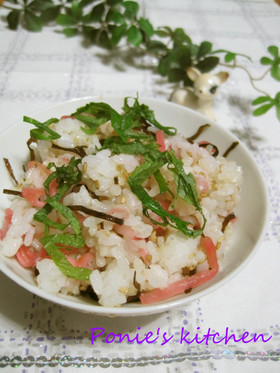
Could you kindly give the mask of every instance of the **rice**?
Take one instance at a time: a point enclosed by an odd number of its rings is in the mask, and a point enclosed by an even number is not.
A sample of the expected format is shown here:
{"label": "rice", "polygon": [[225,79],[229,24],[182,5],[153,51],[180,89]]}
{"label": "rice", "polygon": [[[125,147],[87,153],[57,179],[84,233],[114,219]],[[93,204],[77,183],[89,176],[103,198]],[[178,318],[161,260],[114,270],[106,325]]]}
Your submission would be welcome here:
{"label": "rice", "polygon": [[[83,209],[74,214],[79,222],[84,246],[62,245],[56,246],[75,270],[87,268],[90,272],[88,278],[72,278],[61,270],[42,241],[45,231],[45,225],[34,218],[34,214],[43,206],[34,206],[34,201],[27,198],[14,197],[11,205],[12,217],[8,230],[3,227],[0,248],[3,255],[10,257],[15,256],[21,265],[34,271],[34,276],[38,286],[48,292],[78,295],[91,288],[100,305],[110,307],[120,306],[132,299],[138,299],[139,295],[151,292],[156,289],[167,289],[173,284],[211,270],[205,249],[201,244],[201,236],[189,237],[172,224],[162,225],[162,219],[152,211],[144,214],[142,201],[132,192],[129,179],[135,170],[141,168],[145,160],[145,156],[138,154],[116,154],[110,147],[99,151],[106,140],[117,134],[110,121],[106,120],[92,135],[85,133],[83,123],[73,117],[64,117],[57,122],[50,125],[51,130],[59,134],[60,138],[46,141],[38,140],[35,148],[36,164],[29,164],[21,183],[23,188],[41,190],[48,175],[55,171],[56,167],[67,166],[73,156],[77,160],[82,157],[74,153],[76,147],[82,147],[85,153],[78,166],[82,176],[76,188],[71,187],[61,200],[64,207],[69,211],[74,205],[99,212],[96,216],[90,216]],[[209,237],[215,246],[220,265],[227,245],[231,230],[231,222],[224,228],[224,219],[235,210],[240,201],[240,190],[242,182],[242,169],[233,161],[229,161],[221,156],[213,157],[207,149],[196,143],[189,143],[181,134],[171,135],[164,134],[164,148],[173,152],[174,156],[181,161],[185,175],[193,174],[197,196],[201,207],[201,212],[185,198],[177,195],[175,204],[176,186],[173,172],[169,165],[164,165],[159,169],[169,189],[162,192],[155,173],[143,182],[144,191],[167,211],[183,221],[190,223],[190,229],[195,230],[204,225],[203,214],[207,220],[202,235]],[[73,226],[69,225],[65,216],[54,208],[47,216],[58,224],[49,227],[49,234],[58,235],[62,232],[66,235],[74,235]],[[104,214],[120,220],[122,225],[103,218]],[[44,198],[38,197],[37,203],[44,203]],[[67,224],[62,230],[61,224]]]}

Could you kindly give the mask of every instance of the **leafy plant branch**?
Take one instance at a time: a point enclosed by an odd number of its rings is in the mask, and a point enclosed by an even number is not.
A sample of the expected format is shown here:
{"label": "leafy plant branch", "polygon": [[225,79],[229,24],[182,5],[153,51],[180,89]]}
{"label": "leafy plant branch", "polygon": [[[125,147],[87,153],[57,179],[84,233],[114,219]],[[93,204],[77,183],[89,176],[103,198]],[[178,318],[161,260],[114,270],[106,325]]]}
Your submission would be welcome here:
{"label": "leafy plant branch", "polygon": [[[211,41],[202,41],[199,45],[195,44],[182,28],[173,29],[168,26],[154,28],[149,19],[140,14],[139,4],[135,1],[123,0],[10,0],[0,1],[0,5],[8,10],[7,19],[8,27],[12,30],[16,30],[19,25],[30,31],[39,32],[46,25],[60,27],[61,32],[68,37],[79,35],[89,44],[96,45],[111,50],[123,45],[140,50],[144,54],[152,56],[157,60],[157,73],[167,78],[169,82],[176,82],[189,87],[194,83],[187,76],[186,69],[192,65],[203,73],[211,71],[218,65],[225,66],[229,68],[239,68],[245,71],[253,88],[263,95],[253,100],[252,105],[260,105],[252,113],[257,116],[263,114],[275,106],[278,120],[280,121],[280,91],[273,97],[258,87],[254,82],[264,79],[269,72],[273,79],[280,82],[280,60],[278,46],[269,46],[268,50],[270,57],[265,56],[260,59],[260,64],[268,66],[267,70],[258,78],[254,78],[246,67],[237,62],[237,58],[245,58],[251,61],[250,57],[223,49],[213,50]],[[223,54],[223,61],[219,58]]]}
{"label": "leafy plant branch", "polygon": [[246,72],[253,88],[257,91],[263,95],[253,100],[252,105],[261,105],[253,111],[253,115],[258,116],[265,114],[270,109],[275,106],[276,112],[276,116],[280,122],[280,92],[277,92],[273,98],[266,92],[256,86],[255,82],[263,80],[269,73],[274,80],[280,81],[280,63],[279,50],[277,46],[269,46],[268,51],[273,58],[265,56],[260,59],[260,62],[262,65],[269,66],[261,76],[257,78],[252,76],[249,70],[244,66],[237,63],[236,56],[230,54],[231,52],[223,51],[228,53],[225,56],[225,62],[232,62],[231,64],[227,63],[220,63],[220,65],[225,66],[229,68],[239,68]]}

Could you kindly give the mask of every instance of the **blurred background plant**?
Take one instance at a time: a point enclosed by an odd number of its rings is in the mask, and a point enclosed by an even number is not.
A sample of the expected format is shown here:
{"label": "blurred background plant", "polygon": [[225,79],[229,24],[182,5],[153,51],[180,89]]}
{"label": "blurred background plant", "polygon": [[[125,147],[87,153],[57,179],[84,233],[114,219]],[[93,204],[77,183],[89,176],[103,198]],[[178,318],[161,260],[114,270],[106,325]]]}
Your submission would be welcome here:
{"label": "blurred background plant", "polygon": [[280,61],[279,50],[277,46],[268,46],[269,56],[262,56],[259,62],[267,68],[261,77],[254,78],[246,67],[236,61],[243,58],[251,61],[250,57],[239,53],[235,53],[225,49],[214,50],[211,41],[202,41],[199,45],[192,42],[191,37],[181,28],[172,29],[168,26],[154,28],[149,19],[140,14],[141,12],[138,2],[121,0],[0,0],[0,5],[9,11],[5,18],[9,29],[15,30],[20,26],[29,31],[38,32],[45,26],[54,26],[59,27],[61,32],[68,37],[80,36],[87,44],[93,44],[111,50],[125,44],[131,48],[136,48],[145,54],[154,57],[157,65],[156,69],[157,73],[167,78],[168,81],[180,84],[184,86],[192,86],[193,82],[187,76],[186,69],[192,65],[203,73],[208,72],[220,65],[230,68],[241,68],[246,72],[253,88],[262,94],[251,103],[256,107],[252,114],[256,116],[262,115],[275,106],[277,119],[280,121],[280,91],[273,97],[256,86],[255,82],[264,79],[269,73],[275,81],[280,81]]}

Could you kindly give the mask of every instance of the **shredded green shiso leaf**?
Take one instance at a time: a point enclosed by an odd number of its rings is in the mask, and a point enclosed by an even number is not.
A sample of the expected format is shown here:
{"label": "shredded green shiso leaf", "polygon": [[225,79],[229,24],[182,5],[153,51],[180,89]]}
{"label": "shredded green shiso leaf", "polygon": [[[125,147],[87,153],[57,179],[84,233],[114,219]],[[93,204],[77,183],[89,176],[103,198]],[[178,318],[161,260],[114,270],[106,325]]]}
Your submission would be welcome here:
{"label": "shredded green shiso leaf", "polygon": [[[85,244],[83,239],[81,226],[75,215],[69,207],[65,206],[61,203],[61,200],[70,188],[80,182],[81,178],[81,173],[78,166],[82,159],[75,159],[73,156],[67,166],[56,167],[54,163],[49,163],[49,168],[55,168],[55,171],[51,173],[44,183],[44,186],[47,196],[45,200],[46,205],[39,210],[34,216],[34,220],[41,222],[45,225],[45,234],[42,240],[45,249],[54,262],[65,276],[81,280],[88,280],[92,270],[85,268],[75,267],[68,261],[66,257],[61,251],[62,245],[67,248],[68,247],[82,248]],[[64,217],[68,222],[64,224],[58,223],[50,219],[47,215],[54,209]],[[52,197],[49,196],[49,186],[52,180],[56,179],[58,186],[58,192]],[[61,233],[53,234],[49,234],[49,227],[52,227],[62,231]],[[71,227],[74,233],[67,233],[63,232],[70,224]]]}
{"label": "shredded green shiso leaf", "polygon": [[49,128],[49,124],[56,123],[60,120],[56,118],[52,118],[43,123],[40,122],[36,120],[26,116],[24,116],[23,119],[24,122],[32,124],[37,127],[36,129],[32,129],[30,132],[30,137],[35,139],[42,140],[54,140],[60,138],[60,135],[54,131]]}
{"label": "shredded green shiso leaf", "polygon": [[[151,126],[163,131],[168,136],[176,135],[176,128],[163,126],[156,119],[153,111],[146,105],[140,104],[138,98],[133,98],[133,105],[129,105],[130,97],[124,99],[123,113],[121,115],[109,105],[102,102],[92,102],[76,110],[71,116],[76,118],[85,125],[80,128],[88,135],[95,134],[99,126],[109,121],[117,134],[107,138],[100,149],[96,149],[96,152],[108,148],[114,154],[126,153],[134,155],[141,154],[144,158],[144,162],[134,170],[127,180],[132,192],[136,195],[143,205],[143,213],[154,224],[173,227],[189,237],[195,238],[202,234],[206,223],[206,219],[199,202],[194,176],[190,173],[186,174],[183,167],[183,162],[176,157],[173,150],[160,151],[155,139],[155,134],[148,129]],[[45,234],[42,240],[43,245],[51,258],[65,276],[81,280],[88,280],[91,273],[89,269],[72,266],[60,249],[69,247],[82,248],[85,244],[82,235],[82,229],[80,223],[71,209],[60,202],[69,189],[81,181],[81,173],[79,166],[81,159],[76,159],[72,157],[68,165],[58,167],[52,162],[47,167],[54,169],[45,182],[44,186],[46,193],[46,205],[39,210],[34,216],[34,220],[41,222],[45,225]],[[190,222],[184,221],[177,216],[164,209],[161,204],[149,195],[143,186],[144,182],[153,175],[155,177],[161,194],[168,193],[173,197],[172,207],[175,208],[178,198],[192,204],[203,217],[203,226],[196,230],[189,228]],[[48,126],[59,121],[55,118],[52,118],[43,123],[28,117],[24,117],[24,121],[34,125],[38,128],[30,130],[30,137],[35,140],[56,140],[61,136]],[[169,188],[168,184],[161,172],[161,168],[166,165],[172,173],[176,187],[175,196]],[[66,219],[67,223],[59,223],[50,219],[48,215],[54,209]],[[49,193],[49,185],[55,179],[58,185],[56,194],[51,197]],[[59,229],[62,233],[50,234],[49,227]],[[154,220],[150,215],[150,211],[160,217],[160,222]],[[65,229],[71,226],[73,233],[66,233]]]}

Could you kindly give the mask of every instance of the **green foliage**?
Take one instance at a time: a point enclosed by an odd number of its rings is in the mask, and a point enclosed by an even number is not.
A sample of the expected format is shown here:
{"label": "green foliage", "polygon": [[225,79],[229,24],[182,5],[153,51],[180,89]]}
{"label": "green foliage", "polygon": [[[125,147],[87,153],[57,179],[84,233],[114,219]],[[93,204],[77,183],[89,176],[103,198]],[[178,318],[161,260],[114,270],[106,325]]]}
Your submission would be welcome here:
{"label": "green foliage", "polygon": [[11,30],[16,30],[18,26],[20,14],[20,11],[16,10],[13,10],[8,14],[7,19],[8,25]]}
{"label": "green foliage", "polygon": [[280,92],[278,92],[273,99],[269,96],[261,96],[255,99],[252,103],[252,105],[260,105],[258,108],[253,111],[253,115],[255,116],[259,116],[264,114],[274,106],[275,106],[276,111],[276,115],[279,121],[280,121]]}
{"label": "green foliage", "polygon": [[275,96],[275,102],[276,114],[279,121],[280,121],[280,92],[278,92]]}
{"label": "green foliage", "polygon": [[[261,64],[269,67],[268,69],[262,77],[258,79],[252,77],[247,69],[239,65],[237,65],[236,60],[237,56],[240,56],[246,58],[251,62],[251,58],[246,55],[232,52],[224,49],[221,49],[213,51],[212,54],[224,53],[224,60],[226,64],[230,67],[240,67],[244,69],[247,73],[250,78],[253,88],[261,92],[263,92],[257,89],[253,83],[254,81],[263,79],[266,73],[270,72],[272,78],[280,82],[280,63],[279,50],[277,46],[272,45],[268,47],[268,51],[272,57],[263,56],[260,60]],[[280,92],[278,92],[273,99],[269,94],[258,97],[254,101],[253,99],[252,106],[258,106],[253,112],[253,116],[259,116],[264,114],[270,110],[271,108],[275,107],[276,111],[276,116],[280,122]]]}
{"label": "green foliage", "polygon": [[[140,48],[145,53],[154,57],[158,60],[157,73],[165,77],[171,82],[182,82],[186,87],[193,84],[185,72],[188,67],[194,66],[203,73],[209,72],[221,63],[219,55],[223,55],[224,64],[229,67],[243,67],[237,64],[237,57],[245,58],[251,61],[249,56],[224,49],[213,50],[211,41],[203,41],[198,45],[193,42],[189,35],[180,27],[173,29],[168,26],[154,27],[149,20],[142,15],[137,1],[115,0],[6,0],[2,6],[10,10],[7,16],[8,27],[12,30],[16,30],[19,25],[30,31],[36,32],[41,31],[45,24],[52,24],[61,28],[61,32],[67,37],[79,35],[89,43],[105,48],[110,49],[126,44],[132,48]],[[264,56],[260,59],[260,63],[268,67],[271,77],[280,82],[280,61],[279,50],[277,46],[273,45],[268,47],[269,56]],[[253,105],[261,105],[252,113],[257,116],[265,113],[275,105],[278,120],[280,116],[279,91],[273,99],[268,95],[260,97],[253,101]],[[248,71],[247,72],[254,89],[253,81],[258,79],[253,79]],[[36,131],[42,135],[42,129]]]}
{"label": "green foliage", "polygon": [[[252,105],[261,105],[253,111],[253,116],[259,116],[264,114],[268,111],[273,107],[275,107],[277,119],[280,121],[280,92],[277,92],[274,98],[273,98],[268,95],[259,97],[255,99],[252,103]],[[264,56],[260,59],[260,63],[263,65],[269,66],[269,70],[271,77],[277,81],[280,81],[280,61],[279,50],[277,46],[272,45],[268,47],[268,51],[272,57],[272,58]]]}
{"label": "green foliage", "polygon": [[275,80],[280,81],[280,60],[279,51],[278,47],[274,46],[269,46],[268,48],[268,52],[272,55],[273,59],[272,59],[268,57],[263,57],[260,59],[260,63],[264,65],[269,65],[271,66],[271,70],[270,71],[271,75]]}
{"label": "green foliage", "polygon": [[22,1],[16,0],[12,2],[6,2],[12,4],[4,4],[2,5],[10,10],[7,16],[8,27],[12,30],[16,30],[20,24],[29,31],[37,32],[41,31],[44,25],[54,22],[59,15],[63,6],[60,4],[55,3],[55,1],[51,0],[44,0]]}
{"label": "green foliage", "polygon": [[138,46],[142,43],[143,37],[141,31],[135,25],[131,25],[128,30],[127,33],[127,39],[129,43],[137,47]]}
{"label": "green foliage", "polygon": [[212,43],[204,41],[199,45],[193,44],[191,39],[182,28],[172,29],[166,25],[155,29],[148,19],[139,14],[139,5],[137,1],[114,0],[74,0],[58,2],[54,0],[34,0],[30,2],[21,0],[15,0],[10,12],[7,17],[9,29],[16,29],[20,23],[25,28],[31,31],[40,31],[45,24],[52,22],[61,28],[61,30],[68,38],[79,34],[91,43],[106,48],[113,48],[121,43],[125,42],[132,47],[140,47],[148,53],[158,59],[158,73],[167,77],[169,81],[176,82],[183,81],[186,86],[192,83],[186,76],[186,67],[195,66],[203,72],[212,70],[219,63],[219,58],[211,56]]}
{"label": "green foliage", "polygon": [[213,51],[212,50],[211,54],[217,54],[224,53],[224,61],[227,63],[233,62],[235,61],[237,56],[243,57],[249,60],[250,61],[252,61],[250,57],[244,54],[232,52],[224,49],[221,49]]}

